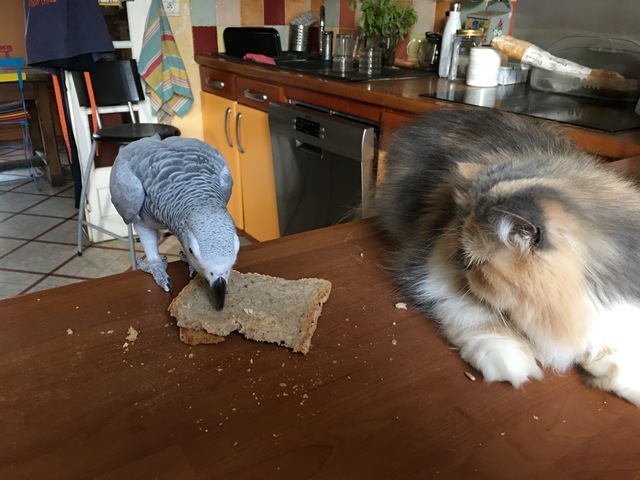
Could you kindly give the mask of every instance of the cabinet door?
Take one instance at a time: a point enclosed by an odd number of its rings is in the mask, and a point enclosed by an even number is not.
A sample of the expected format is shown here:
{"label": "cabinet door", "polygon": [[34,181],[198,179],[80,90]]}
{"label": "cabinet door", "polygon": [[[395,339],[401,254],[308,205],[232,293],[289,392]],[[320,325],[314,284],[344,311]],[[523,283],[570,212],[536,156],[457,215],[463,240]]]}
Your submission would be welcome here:
{"label": "cabinet door", "polygon": [[243,189],[244,229],[247,234],[259,241],[269,240],[279,237],[279,232],[274,178],[270,137],[268,123],[267,113],[262,111],[239,104],[237,108],[237,147],[240,153],[240,165],[242,173]]}
{"label": "cabinet door", "polygon": [[220,151],[227,161],[234,183],[231,197],[228,203],[228,209],[234,220],[237,228],[241,230],[245,230],[242,194],[243,188],[239,157],[236,145],[235,125],[237,102],[215,95],[203,92],[201,96],[204,137],[205,141]]}

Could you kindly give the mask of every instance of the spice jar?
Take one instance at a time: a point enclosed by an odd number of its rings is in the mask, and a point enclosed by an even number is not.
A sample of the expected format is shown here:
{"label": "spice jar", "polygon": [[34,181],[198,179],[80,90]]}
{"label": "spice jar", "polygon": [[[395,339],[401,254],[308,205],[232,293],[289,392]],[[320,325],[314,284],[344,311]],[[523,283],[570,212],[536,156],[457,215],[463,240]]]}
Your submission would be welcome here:
{"label": "spice jar", "polygon": [[482,30],[458,29],[453,44],[451,60],[448,78],[450,80],[465,79],[470,56],[471,48],[482,46]]}

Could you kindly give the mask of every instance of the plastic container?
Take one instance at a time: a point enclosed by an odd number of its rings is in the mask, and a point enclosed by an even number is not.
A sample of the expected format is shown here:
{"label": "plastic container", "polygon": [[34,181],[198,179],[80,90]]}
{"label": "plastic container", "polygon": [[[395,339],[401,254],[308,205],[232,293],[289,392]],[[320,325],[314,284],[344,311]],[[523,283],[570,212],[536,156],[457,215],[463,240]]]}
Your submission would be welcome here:
{"label": "plastic container", "polygon": [[454,41],[451,54],[451,58],[448,79],[451,80],[465,79],[469,63],[471,48],[482,46],[482,30],[458,29]]}
{"label": "plastic container", "polygon": [[461,28],[461,3],[452,3],[448,12],[448,17],[442,37],[440,49],[440,58],[438,68],[438,76],[442,78],[446,78],[449,76],[449,72],[451,61],[453,45],[457,30]]}
{"label": "plastic container", "polygon": [[483,87],[493,87],[497,86],[499,82],[501,63],[501,54],[491,47],[471,47],[470,52],[469,63],[465,83],[470,86]]}
{"label": "plastic container", "polygon": [[599,77],[592,75],[566,74],[543,70],[535,67],[531,69],[530,80],[531,87],[537,90],[583,97],[632,102],[637,101],[640,96],[640,86],[638,80],[640,76],[640,44],[630,40],[599,37],[577,36],[563,38],[547,49],[552,55],[569,60],[593,69],[612,70],[622,75],[626,78]]}

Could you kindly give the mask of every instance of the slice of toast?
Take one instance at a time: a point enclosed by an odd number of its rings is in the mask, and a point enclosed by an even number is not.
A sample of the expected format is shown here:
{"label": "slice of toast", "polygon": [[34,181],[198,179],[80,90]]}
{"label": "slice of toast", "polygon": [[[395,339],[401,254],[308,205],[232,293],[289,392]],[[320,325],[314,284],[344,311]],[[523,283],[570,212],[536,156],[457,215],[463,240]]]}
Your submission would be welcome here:
{"label": "slice of toast", "polygon": [[213,298],[205,281],[199,276],[190,282],[169,305],[168,311],[175,318],[180,329],[180,339],[185,343],[192,345],[204,343],[218,343],[235,330],[252,340],[274,343],[290,348],[296,352],[307,353],[324,304],[330,295],[331,283],[327,280],[308,278],[297,280],[290,280],[253,273],[241,273],[233,270],[229,280],[224,309],[216,312]]}

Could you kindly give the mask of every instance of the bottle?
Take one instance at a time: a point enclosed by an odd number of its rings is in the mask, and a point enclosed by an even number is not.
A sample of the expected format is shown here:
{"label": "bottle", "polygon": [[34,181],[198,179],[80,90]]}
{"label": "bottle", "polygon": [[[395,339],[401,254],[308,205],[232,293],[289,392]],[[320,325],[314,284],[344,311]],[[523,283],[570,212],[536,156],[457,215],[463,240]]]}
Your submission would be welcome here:
{"label": "bottle", "polygon": [[451,60],[451,54],[454,40],[456,35],[456,31],[461,28],[461,3],[452,3],[449,9],[447,22],[445,26],[441,42],[439,66],[438,67],[438,76],[442,78],[448,78]]}
{"label": "bottle", "polygon": [[456,33],[451,53],[451,61],[448,78],[450,80],[465,79],[470,58],[471,48],[481,46],[482,42],[482,30],[458,29]]}

